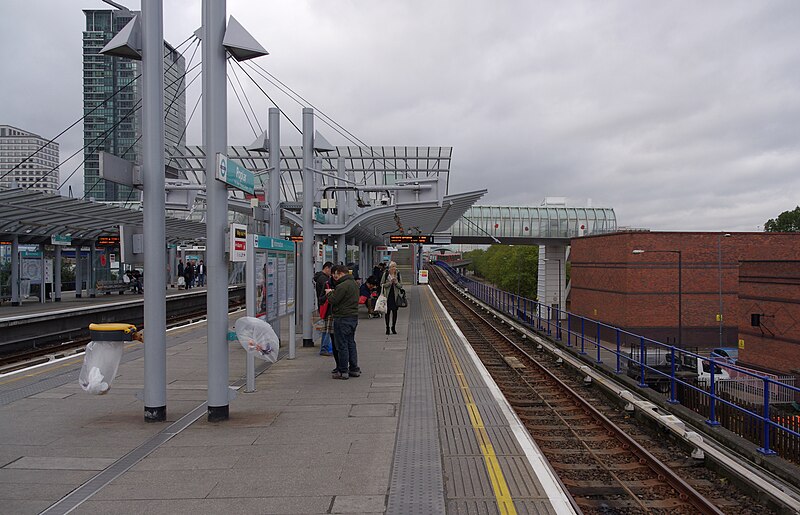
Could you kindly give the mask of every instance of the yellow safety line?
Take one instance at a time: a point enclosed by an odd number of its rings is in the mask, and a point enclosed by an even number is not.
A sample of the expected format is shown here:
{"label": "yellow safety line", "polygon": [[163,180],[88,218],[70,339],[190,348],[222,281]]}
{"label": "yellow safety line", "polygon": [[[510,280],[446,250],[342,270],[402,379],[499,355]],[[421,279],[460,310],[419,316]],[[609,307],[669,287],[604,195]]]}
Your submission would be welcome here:
{"label": "yellow safety line", "polygon": [[[454,351],[451,343],[438,316],[434,318],[442,336],[464,400],[469,414],[470,420],[482,453],[485,464],[498,505],[501,514],[516,515],[516,510],[506,481],[477,407],[458,359]],[[429,290],[426,295],[432,313],[436,313]]]}

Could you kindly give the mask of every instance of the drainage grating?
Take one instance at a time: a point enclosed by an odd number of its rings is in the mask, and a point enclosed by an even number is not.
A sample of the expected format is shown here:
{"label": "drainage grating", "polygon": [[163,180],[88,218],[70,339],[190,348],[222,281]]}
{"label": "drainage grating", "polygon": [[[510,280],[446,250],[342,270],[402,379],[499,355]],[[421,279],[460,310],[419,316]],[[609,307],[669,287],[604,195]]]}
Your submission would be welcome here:
{"label": "drainage grating", "polygon": [[444,488],[437,421],[432,388],[431,366],[422,314],[421,300],[418,288],[409,290],[411,296],[410,303],[411,309],[407,352],[404,384],[388,501],[387,514],[428,513],[445,513]]}

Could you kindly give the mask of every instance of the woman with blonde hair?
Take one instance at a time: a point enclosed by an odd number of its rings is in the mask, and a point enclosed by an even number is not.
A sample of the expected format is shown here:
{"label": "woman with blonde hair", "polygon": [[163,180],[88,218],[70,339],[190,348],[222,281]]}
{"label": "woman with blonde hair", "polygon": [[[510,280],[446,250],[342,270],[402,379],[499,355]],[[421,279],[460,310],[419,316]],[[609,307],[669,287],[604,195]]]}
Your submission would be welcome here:
{"label": "woman with blonde hair", "polygon": [[381,294],[385,296],[387,300],[387,311],[385,316],[386,326],[386,334],[390,335],[390,316],[391,318],[391,334],[397,334],[396,327],[398,308],[398,299],[404,292],[401,276],[394,261],[391,261],[388,266],[381,279]]}

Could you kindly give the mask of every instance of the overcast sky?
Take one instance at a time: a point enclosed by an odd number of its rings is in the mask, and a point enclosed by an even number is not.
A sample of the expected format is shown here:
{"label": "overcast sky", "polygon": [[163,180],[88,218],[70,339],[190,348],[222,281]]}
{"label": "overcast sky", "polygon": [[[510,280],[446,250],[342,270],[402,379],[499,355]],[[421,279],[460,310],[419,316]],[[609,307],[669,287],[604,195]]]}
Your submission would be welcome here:
{"label": "overcast sky", "polygon": [[[758,230],[769,219],[800,202],[800,1],[520,1],[228,0],[228,10],[272,53],[258,62],[370,145],[454,146],[450,192],[489,188],[483,204],[539,205],[545,196],[565,196],[573,206],[590,200],[595,207],[614,207],[620,225],[665,230]],[[1,0],[0,5],[0,70],[0,122],[52,137],[82,116],[82,10],[107,8],[100,0]],[[201,0],[165,0],[165,38],[177,46],[200,25]],[[255,138],[234,96],[229,92],[229,144],[248,144]],[[80,124],[60,139],[62,161],[83,146]],[[300,107],[262,80],[262,86],[300,126]],[[269,103],[252,84],[245,87],[264,127]],[[200,109],[189,129],[189,144],[200,144]],[[318,123],[318,127],[334,145],[349,143]],[[187,108],[190,112],[199,91],[199,79],[188,91]],[[300,137],[284,123],[285,144],[296,144]],[[80,157],[64,164],[61,181],[79,165]],[[82,191],[80,169],[69,183]],[[121,0],[124,4],[137,10],[139,1]]]}

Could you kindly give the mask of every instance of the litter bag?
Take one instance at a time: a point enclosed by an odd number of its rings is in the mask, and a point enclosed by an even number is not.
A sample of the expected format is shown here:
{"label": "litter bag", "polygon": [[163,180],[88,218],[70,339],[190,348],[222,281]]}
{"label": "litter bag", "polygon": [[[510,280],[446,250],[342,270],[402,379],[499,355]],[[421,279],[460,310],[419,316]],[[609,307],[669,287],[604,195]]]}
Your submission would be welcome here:
{"label": "litter bag", "polygon": [[79,383],[83,390],[91,394],[100,395],[107,393],[117,373],[124,349],[124,342],[118,341],[92,341],[87,345],[83,364],[79,376]]}
{"label": "litter bag", "polygon": [[266,361],[273,363],[277,361],[279,350],[279,339],[269,323],[253,317],[242,317],[236,321],[234,327],[238,340],[245,350],[257,357]]}
{"label": "litter bag", "polygon": [[378,298],[375,305],[374,310],[375,312],[384,314],[387,313],[388,307],[388,302],[386,297],[382,293]]}

